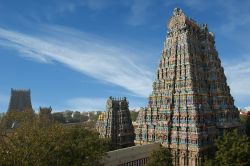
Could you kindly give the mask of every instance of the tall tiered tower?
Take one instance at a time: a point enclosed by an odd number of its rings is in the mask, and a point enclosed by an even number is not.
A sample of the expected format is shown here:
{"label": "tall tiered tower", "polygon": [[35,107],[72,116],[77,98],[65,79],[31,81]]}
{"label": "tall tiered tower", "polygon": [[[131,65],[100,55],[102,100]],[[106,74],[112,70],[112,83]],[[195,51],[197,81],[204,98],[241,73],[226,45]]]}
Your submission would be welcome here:
{"label": "tall tiered tower", "polygon": [[107,100],[106,111],[107,112],[105,112],[99,116],[96,127],[99,133],[100,133],[100,137],[105,138],[110,138],[112,143],[112,148],[115,149],[126,148],[124,147],[134,146],[134,139],[135,137],[134,130],[131,119],[129,110],[128,105],[129,104],[126,98],[118,99],[116,99],[112,97],[111,97]]}
{"label": "tall tiered tower", "polygon": [[207,24],[200,25],[190,18],[184,15],[181,9],[176,8],[168,23],[168,31],[167,36],[157,72],[156,79],[153,83],[153,89],[152,93],[149,97],[148,107],[141,112],[138,117],[139,127],[136,131],[136,141],[141,143],[160,142],[165,146],[171,148],[174,156],[174,165],[200,165],[204,156],[207,155],[212,148],[215,139],[218,135],[222,135],[224,131],[240,127],[238,109],[234,105],[234,100],[230,93],[230,89],[227,83],[223,68],[214,44],[215,44],[213,33],[209,32]]}
{"label": "tall tiered tower", "polygon": [[9,105],[8,112],[11,111],[18,111],[33,110],[32,107],[30,94],[30,90],[11,89],[11,95]]}

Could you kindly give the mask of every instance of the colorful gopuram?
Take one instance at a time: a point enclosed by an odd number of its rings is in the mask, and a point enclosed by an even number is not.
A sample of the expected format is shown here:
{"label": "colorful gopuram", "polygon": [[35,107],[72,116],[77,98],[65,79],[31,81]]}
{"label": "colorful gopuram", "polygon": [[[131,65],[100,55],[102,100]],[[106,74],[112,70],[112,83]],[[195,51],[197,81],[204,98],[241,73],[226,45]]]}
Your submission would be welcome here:
{"label": "colorful gopuram", "polygon": [[173,14],[168,23],[168,30],[158,69],[157,68],[156,78],[153,84],[153,90],[148,100],[148,106],[139,112],[138,120],[139,126],[136,130],[136,143],[145,144],[153,142],[158,142],[167,147],[171,148],[174,158],[174,166],[194,166],[201,165],[204,157],[213,151],[214,142],[216,137],[223,134],[223,132],[240,127],[239,117],[239,113],[234,104],[234,100],[230,93],[230,89],[227,83],[223,68],[215,47],[215,38],[213,33],[209,32],[208,27],[205,23],[201,25],[192,19],[186,16],[181,9],[177,8],[173,10]]}
{"label": "colorful gopuram", "polygon": [[113,150],[127,147],[134,146],[134,141],[135,137],[134,130],[131,119],[129,109],[129,103],[126,98],[114,99],[116,98],[110,97],[107,101],[106,108],[106,112],[102,113],[99,117],[96,126],[97,131],[100,133],[100,137],[103,138],[109,138],[111,139],[112,147]]}

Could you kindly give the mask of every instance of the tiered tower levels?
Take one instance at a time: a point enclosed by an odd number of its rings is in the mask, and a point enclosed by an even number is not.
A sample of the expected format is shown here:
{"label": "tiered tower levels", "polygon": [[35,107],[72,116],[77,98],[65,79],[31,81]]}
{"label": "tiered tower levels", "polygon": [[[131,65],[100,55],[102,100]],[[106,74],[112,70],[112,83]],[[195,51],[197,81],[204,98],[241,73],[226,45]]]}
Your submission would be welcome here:
{"label": "tiered tower levels", "polygon": [[99,133],[100,133],[100,137],[105,138],[110,138],[112,143],[112,148],[114,149],[118,149],[127,147],[135,145],[134,144],[134,140],[135,136],[131,118],[130,115],[129,108],[129,104],[126,98],[122,98],[116,99],[112,97],[111,97],[107,100],[106,111],[99,116],[96,127]]}
{"label": "tiered tower levels", "polygon": [[207,24],[199,25],[191,19],[185,16],[181,9],[176,8],[168,23],[168,27],[169,31],[165,42],[159,66],[157,70],[156,79],[153,83],[153,89],[152,93],[149,97],[148,107],[140,112],[138,119],[139,123],[139,127],[136,131],[136,141],[141,143],[160,142],[165,146],[170,147],[173,151],[175,158],[174,165],[200,165],[202,158],[206,155],[213,145],[215,138],[226,130],[240,127],[238,109],[234,105],[234,100],[230,93],[230,89],[227,84],[225,74],[216,50],[215,45],[214,37],[213,33],[209,32]]}
{"label": "tiered tower levels", "polygon": [[19,111],[32,110],[32,107],[30,93],[31,93],[30,90],[16,89],[11,89],[11,95],[9,104],[8,111]]}

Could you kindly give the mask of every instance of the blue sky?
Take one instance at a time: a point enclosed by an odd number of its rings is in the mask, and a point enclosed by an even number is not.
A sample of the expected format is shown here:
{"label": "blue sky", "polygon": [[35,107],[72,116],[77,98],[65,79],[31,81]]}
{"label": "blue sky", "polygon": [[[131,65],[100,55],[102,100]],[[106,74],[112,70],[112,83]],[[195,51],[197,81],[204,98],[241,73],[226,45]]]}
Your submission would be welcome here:
{"label": "blue sky", "polygon": [[130,108],[137,108],[146,106],[147,98],[151,91],[151,87],[162,49],[167,30],[166,23],[175,7],[181,7],[186,14],[201,23],[208,23],[210,31],[215,32],[216,46],[220,56],[236,106],[245,107],[250,105],[250,59],[249,55],[250,43],[250,1],[242,0],[239,4],[238,0],[218,0],[214,1],[200,0],[79,0],[1,0],[0,7],[1,12],[0,19],[0,68],[0,112],[7,110],[11,88],[31,89],[33,106],[35,110],[40,106],[52,106],[55,112],[67,109],[83,111],[94,110],[105,110],[105,100],[110,96],[126,96],[130,103]]}

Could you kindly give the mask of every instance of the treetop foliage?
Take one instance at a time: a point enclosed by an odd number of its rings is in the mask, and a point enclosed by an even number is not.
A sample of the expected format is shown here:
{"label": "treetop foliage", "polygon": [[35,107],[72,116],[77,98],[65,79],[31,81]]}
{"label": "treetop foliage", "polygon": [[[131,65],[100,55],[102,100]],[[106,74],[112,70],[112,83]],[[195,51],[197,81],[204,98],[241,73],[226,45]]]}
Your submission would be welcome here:
{"label": "treetop foliage", "polygon": [[223,137],[219,138],[216,142],[216,146],[217,150],[214,157],[212,159],[208,160],[205,161],[205,166],[249,166],[250,164],[250,144],[249,139],[247,136],[243,135],[239,135],[237,130],[230,132],[226,132]]}
{"label": "treetop foliage", "polygon": [[[56,165],[60,166],[73,165],[95,166],[102,165],[99,161],[108,149],[109,141],[105,139],[100,139],[97,133],[87,130],[80,126],[74,126],[66,127],[61,124],[52,121],[49,123],[48,121],[44,122],[43,118],[39,118],[35,115],[31,116],[28,112],[18,112],[16,113],[7,114],[1,124],[0,134],[0,165],[35,165],[39,166],[50,165]],[[13,118],[17,122],[17,126],[11,129],[9,125],[13,122]]]}
{"label": "treetop foliage", "polygon": [[173,166],[172,155],[170,149],[163,147],[162,146],[159,150],[153,151],[153,152],[149,158],[149,161],[146,166]]}

